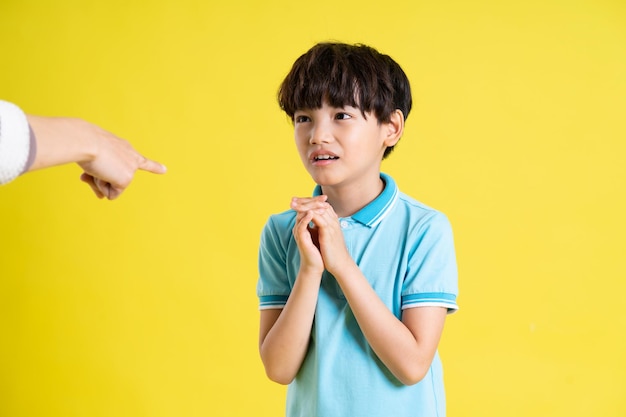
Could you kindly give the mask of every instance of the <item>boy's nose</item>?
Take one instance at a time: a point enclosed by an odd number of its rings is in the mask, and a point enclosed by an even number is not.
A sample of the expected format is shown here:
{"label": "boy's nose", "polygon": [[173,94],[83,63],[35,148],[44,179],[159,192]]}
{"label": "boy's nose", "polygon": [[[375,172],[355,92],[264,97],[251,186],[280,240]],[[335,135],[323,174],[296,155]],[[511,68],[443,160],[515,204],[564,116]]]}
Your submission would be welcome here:
{"label": "boy's nose", "polygon": [[318,124],[313,127],[311,131],[310,142],[311,144],[315,144],[328,143],[332,141],[332,134],[329,128],[323,124]]}

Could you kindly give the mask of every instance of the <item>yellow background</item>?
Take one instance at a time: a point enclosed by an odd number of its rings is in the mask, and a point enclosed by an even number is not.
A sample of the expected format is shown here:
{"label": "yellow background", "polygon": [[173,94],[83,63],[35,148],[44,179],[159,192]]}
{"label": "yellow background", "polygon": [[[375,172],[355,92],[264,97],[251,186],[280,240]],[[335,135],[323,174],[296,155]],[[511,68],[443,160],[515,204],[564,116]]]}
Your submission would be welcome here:
{"label": "yellow background", "polygon": [[309,194],[313,184],[301,166],[292,142],[292,128],[275,103],[276,88],[295,59],[317,41],[363,42],[391,55],[403,66],[412,82],[415,104],[403,138],[383,169],[395,177],[403,191],[448,214],[455,230],[460,276],[460,311],[449,318],[440,349],[445,364],[449,416],[626,416],[626,315],[624,311],[626,234],[626,3],[620,0],[335,2],[150,0],[133,1],[1,0],[0,7],[0,98],[15,102],[31,114],[84,117],[131,141],[140,152],[169,166],[165,177],[141,173],[119,201],[98,201],[78,178],[81,170],[74,165],[29,174],[0,189],[0,417],[123,417],[282,416],[285,389],[266,380],[257,353],[256,255],[260,231],[269,214],[286,209],[291,196]]}

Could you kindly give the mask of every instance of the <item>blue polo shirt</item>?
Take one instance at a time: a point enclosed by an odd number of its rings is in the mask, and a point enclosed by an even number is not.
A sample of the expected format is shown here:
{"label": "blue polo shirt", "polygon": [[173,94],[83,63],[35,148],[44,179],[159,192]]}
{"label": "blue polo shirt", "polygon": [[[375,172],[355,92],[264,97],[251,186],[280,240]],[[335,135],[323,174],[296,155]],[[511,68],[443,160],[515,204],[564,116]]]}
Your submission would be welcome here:
{"label": "blue polo shirt", "polygon": [[[297,376],[287,390],[287,417],[404,417],[445,416],[445,397],[441,362],[437,353],[426,377],[416,385],[406,386],[394,377],[369,346],[338,284],[332,275],[325,271],[322,278],[308,352]],[[457,309],[457,269],[451,227],[445,215],[401,193],[390,176],[380,173],[386,187],[377,198],[354,215],[339,219],[348,251],[383,302],[400,320],[403,309],[424,306],[441,306],[452,312]],[[292,232],[296,216],[295,211],[290,210],[270,217],[262,233],[259,254],[259,277],[257,288],[261,309],[283,308],[299,271],[299,252]],[[321,194],[321,188],[317,186],[313,195]]]}

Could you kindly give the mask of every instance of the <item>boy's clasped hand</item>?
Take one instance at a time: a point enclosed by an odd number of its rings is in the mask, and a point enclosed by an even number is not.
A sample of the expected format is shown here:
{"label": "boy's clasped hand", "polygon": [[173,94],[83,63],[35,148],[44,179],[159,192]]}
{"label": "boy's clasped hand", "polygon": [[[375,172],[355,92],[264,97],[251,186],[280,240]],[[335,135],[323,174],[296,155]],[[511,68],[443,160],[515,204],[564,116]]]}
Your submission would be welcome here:
{"label": "boy's clasped hand", "polygon": [[347,259],[352,259],[346,248],[338,217],[332,207],[327,201],[327,195],[320,195],[315,197],[291,198],[291,208],[297,212],[296,221],[293,231],[294,236],[300,252],[302,265],[306,265],[321,272],[325,269],[332,273],[338,267]]}

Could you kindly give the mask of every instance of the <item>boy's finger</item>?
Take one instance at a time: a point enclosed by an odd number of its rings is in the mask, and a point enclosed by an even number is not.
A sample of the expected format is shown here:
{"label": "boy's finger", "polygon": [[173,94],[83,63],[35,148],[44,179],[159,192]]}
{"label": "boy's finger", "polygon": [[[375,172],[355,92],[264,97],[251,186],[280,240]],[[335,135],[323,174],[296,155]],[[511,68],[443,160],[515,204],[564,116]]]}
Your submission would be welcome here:
{"label": "boy's finger", "polygon": [[329,198],[325,195],[317,195],[319,196],[309,197],[292,197],[292,201],[300,202],[302,203],[306,203],[315,201],[319,201],[324,202]]}
{"label": "boy's finger", "polygon": [[294,197],[291,202],[291,206],[294,210],[301,211],[307,211],[312,209],[325,208],[329,205],[326,202],[326,196],[319,198],[323,196],[316,196],[318,197],[306,198],[300,198]]}

